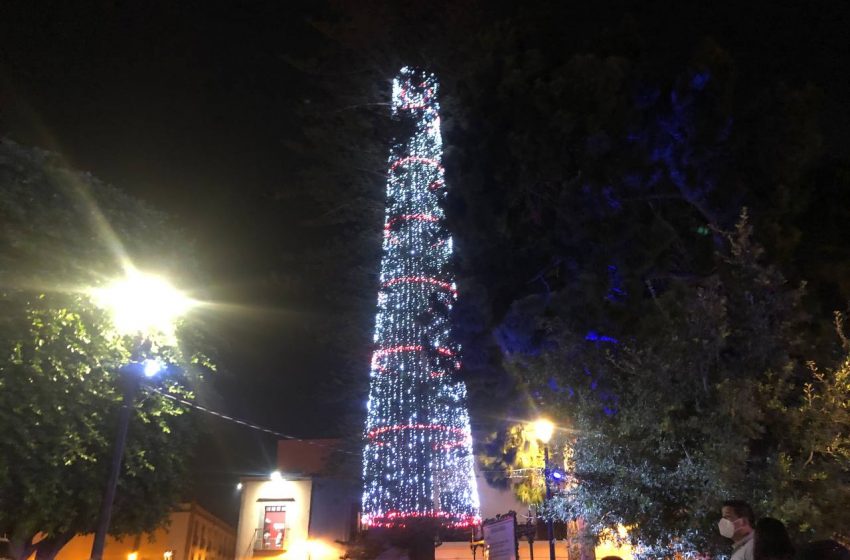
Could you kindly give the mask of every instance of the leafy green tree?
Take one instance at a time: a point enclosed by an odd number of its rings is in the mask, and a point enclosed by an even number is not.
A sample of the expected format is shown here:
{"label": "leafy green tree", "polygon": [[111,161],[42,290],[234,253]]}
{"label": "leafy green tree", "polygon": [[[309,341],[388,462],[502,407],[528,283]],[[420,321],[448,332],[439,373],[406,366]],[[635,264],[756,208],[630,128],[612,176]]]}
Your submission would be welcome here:
{"label": "leafy green tree", "polygon": [[[490,484],[504,487],[509,485],[519,500],[524,504],[541,506],[545,497],[545,487],[543,475],[543,467],[545,462],[544,451],[533,435],[531,426],[525,424],[519,424],[510,427],[507,431],[507,437],[494,437],[489,441],[484,441],[484,446],[489,448],[487,453],[480,457],[481,467]],[[550,459],[554,466],[562,462],[556,452]],[[515,479],[509,483],[510,478]],[[557,447],[553,445],[553,450]]]}
{"label": "leafy green tree", "polygon": [[846,411],[838,410],[849,396],[845,366],[828,373],[805,367],[807,318],[802,306],[803,290],[789,287],[779,270],[763,263],[763,251],[753,240],[745,216],[725,239],[729,251],[716,259],[716,272],[699,280],[677,281],[643,308],[640,320],[626,325],[614,336],[590,341],[584,332],[573,330],[568,319],[553,319],[549,326],[554,346],[540,357],[515,361],[516,373],[534,389],[549,388],[539,402],[575,432],[569,469],[576,482],[557,498],[550,515],[587,520],[595,534],[625,524],[650,557],[671,557],[675,551],[711,550],[720,500],[734,496],[751,500],[761,512],[782,517],[802,537],[832,534],[850,522],[840,505],[847,499],[849,469]]}
{"label": "leafy green tree", "polygon": [[766,465],[760,498],[761,504],[767,511],[776,512],[778,517],[792,521],[795,528],[804,535],[824,535],[845,534],[848,521],[846,505],[850,499],[850,391],[850,352],[842,314],[836,313],[835,327],[847,355],[834,367],[822,368],[810,361],[806,374],[793,385],[773,375],[760,384],[760,400],[765,403],[765,422],[770,428],[774,454]]}
{"label": "leafy green tree", "polygon": [[[109,468],[122,393],[118,370],[130,360],[140,360],[154,353],[170,364],[159,388],[186,396],[208,363],[197,350],[202,346],[200,331],[184,324],[178,331],[178,345],[155,340],[140,346],[140,341],[117,333],[106,313],[93,304],[88,290],[122,274],[127,261],[144,263],[162,271],[169,263],[190,271],[184,250],[176,244],[177,237],[163,215],[86,174],[68,169],[57,156],[4,141],[0,145],[0,298],[0,422],[4,451],[0,457],[0,531],[8,535],[19,558],[27,558],[34,550],[39,558],[52,558],[75,534],[94,531]],[[132,417],[111,527],[112,534],[121,535],[154,529],[162,523],[186,486],[185,474],[193,440],[193,422],[175,402],[151,391],[142,390]]]}

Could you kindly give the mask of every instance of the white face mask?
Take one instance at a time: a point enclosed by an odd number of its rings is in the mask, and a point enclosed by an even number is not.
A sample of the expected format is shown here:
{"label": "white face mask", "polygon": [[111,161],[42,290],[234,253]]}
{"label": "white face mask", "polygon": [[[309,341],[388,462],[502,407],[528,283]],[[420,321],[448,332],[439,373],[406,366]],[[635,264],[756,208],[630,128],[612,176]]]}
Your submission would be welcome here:
{"label": "white face mask", "polygon": [[730,520],[725,518],[721,518],[718,523],[718,527],[720,534],[724,537],[732,539],[735,532],[734,522]]}

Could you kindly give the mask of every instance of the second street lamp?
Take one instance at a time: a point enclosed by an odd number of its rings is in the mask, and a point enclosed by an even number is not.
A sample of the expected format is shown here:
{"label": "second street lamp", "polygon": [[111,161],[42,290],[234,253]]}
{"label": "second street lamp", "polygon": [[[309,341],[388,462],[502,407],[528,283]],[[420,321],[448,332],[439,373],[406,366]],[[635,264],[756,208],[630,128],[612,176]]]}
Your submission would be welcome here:
{"label": "second street lamp", "polygon": [[[551,498],[551,488],[549,480],[550,475],[549,456],[548,444],[554,432],[555,427],[553,423],[546,419],[538,419],[533,425],[535,436],[538,441],[543,444],[544,452],[544,471],[545,493],[545,503],[549,502]],[[553,520],[550,512],[549,518],[547,520],[547,536],[549,543],[549,554],[550,560],[555,560],[555,546]]]}
{"label": "second street lamp", "polygon": [[117,329],[123,334],[138,337],[142,342],[132,357],[132,361],[119,369],[119,383],[123,395],[109,476],[103,497],[90,560],[102,560],[106,538],[109,528],[114,500],[124,454],[129,423],[140,386],[144,378],[152,378],[165,368],[161,361],[152,358],[144,359],[139,355],[145,346],[150,347],[150,338],[156,336],[174,337],[175,321],[192,306],[193,302],[159,277],[142,273],[134,269],[129,269],[126,277],[102,289],[94,290],[92,294],[95,301],[109,312]]}

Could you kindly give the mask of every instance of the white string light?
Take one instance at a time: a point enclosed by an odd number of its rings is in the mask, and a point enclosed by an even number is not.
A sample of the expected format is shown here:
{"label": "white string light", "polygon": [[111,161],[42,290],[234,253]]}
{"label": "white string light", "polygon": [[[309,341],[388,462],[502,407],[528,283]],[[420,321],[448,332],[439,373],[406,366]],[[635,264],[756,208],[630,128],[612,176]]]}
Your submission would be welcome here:
{"label": "white string light", "polygon": [[376,349],[372,358],[366,433],[368,441],[363,454],[363,523],[375,527],[403,527],[414,519],[433,519],[447,527],[462,527],[480,523],[479,503],[473,468],[472,441],[464,384],[453,379],[453,372],[460,368],[459,348],[451,339],[449,314],[458,292],[448,266],[452,253],[452,240],[442,222],[444,215],[440,205],[445,189],[436,76],[406,67],[393,82],[392,104],[394,117],[411,124],[412,135],[398,139],[390,154],[382,262],[374,338]]}

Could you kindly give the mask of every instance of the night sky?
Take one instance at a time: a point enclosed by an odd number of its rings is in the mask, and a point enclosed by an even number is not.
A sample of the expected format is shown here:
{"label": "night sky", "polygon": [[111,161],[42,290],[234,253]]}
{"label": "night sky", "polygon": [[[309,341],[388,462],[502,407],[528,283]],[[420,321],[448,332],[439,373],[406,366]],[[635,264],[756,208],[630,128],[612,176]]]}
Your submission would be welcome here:
{"label": "night sky", "polygon": [[[90,172],[171,214],[197,252],[210,283],[202,287],[206,297],[233,305],[210,325],[219,341],[221,369],[204,398],[214,407],[280,431],[302,437],[337,435],[339,400],[327,398],[326,373],[340,367],[342,358],[329,352],[314,335],[316,326],[341,311],[323,292],[329,279],[311,275],[314,269],[303,265],[323,241],[304,223],[320,211],[295,177],[300,157],[290,148],[300,135],[299,107],[310,103],[318,88],[287,61],[327,46],[309,22],[315,8],[312,2],[233,3],[221,8],[210,3],[58,2],[4,2],[0,8],[0,136],[61,153],[72,167]],[[793,24],[802,15],[790,8],[779,11],[760,2],[728,14],[707,10],[691,16],[681,3],[653,4],[659,26],[687,20],[675,41],[688,42],[696,24],[711,27],[744,60],[773,52],[771,67],[784,68],[791,80],[809,75],[829,91],[846,91],[826,97],[828,148],[846,154],[848,61],[839,51],[846,46],[846,13],[833,11],[839,3],[827,3],[829,10],[809,10],[807,28]],[[204,486],[199,499],[233,521],[232,489],[239,475],[266,472],[273,464],[273,439],[208,418],[197,473]],[[371,317],[342,317],[346,321],[371,322]],[[208,500],[211,488],[227,499]]]}
{"label": "night sky", "polygon": [[[315,380],[336,363],[307,335],[312,323],[335,311],[325,303],[320,287],[298,267],[312,243],[300,222],[310,214],[309,202],[286,188],[294,164],[286,147],[294,132],[293,106],[304,102],[310,86],[283,58],[297,49],[308,48],[312,37],[302,10],[293,2],[270,13],[241,4],[232,8],[196,10],[178,3],[109,3],[23,2],[0,7],[0,133],[18,142],[59,152],[73,168],[91,172],[172,215],[197,253],[203,270],[208,272],[209,284],[201,287],[205,298],[233,305],[230,311],[220,311],[211,329],[218,344],[220,370],[204,398],[216,408],[288,434],[305,437],[332,435],[336,427],[333,411],[315,404],[323,386]],[[198,465],[200,481],[229,494],[239,475],[268,471],[274,461],[273,439],[214,419],[204,419],[208,429]]]}

